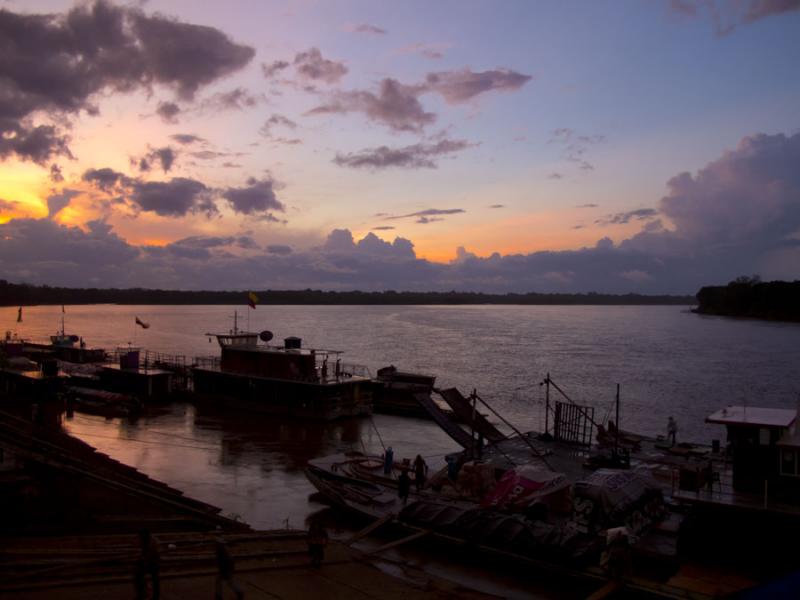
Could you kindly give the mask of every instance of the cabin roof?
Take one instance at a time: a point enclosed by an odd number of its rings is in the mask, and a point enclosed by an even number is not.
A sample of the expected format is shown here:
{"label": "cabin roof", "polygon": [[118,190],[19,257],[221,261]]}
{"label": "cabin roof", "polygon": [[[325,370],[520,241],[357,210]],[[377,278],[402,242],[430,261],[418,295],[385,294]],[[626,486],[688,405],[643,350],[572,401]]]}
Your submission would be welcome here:
{"label": "cabin roof", "polygon": [[741,406],[729,406],[712,414],[706,418],[706,422],[727,425],[789,428],[797,417],[797,411],[792,409],[785,409]]}

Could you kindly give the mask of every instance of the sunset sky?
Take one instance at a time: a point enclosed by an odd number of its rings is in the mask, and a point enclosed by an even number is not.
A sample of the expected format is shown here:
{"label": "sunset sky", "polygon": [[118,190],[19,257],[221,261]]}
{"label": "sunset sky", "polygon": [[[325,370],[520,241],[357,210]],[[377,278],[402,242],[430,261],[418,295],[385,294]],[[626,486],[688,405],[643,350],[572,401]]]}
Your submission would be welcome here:
{"label": "sunset sky", "polygon": [[694,293],[703,284],[723,284],[737,276],[758,274],[764,279],[800,279],[800,0],[458,1],[449,2],[301,1],[294,2],[154,0],[128,3],[0,0],[0,279],[85,287],[151,287],[185,289],[354,289]]}

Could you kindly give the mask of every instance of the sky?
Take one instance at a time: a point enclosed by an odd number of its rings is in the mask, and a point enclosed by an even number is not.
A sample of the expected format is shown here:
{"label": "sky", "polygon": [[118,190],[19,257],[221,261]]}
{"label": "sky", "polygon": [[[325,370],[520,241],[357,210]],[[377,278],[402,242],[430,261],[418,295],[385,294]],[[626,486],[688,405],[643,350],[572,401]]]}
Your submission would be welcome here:
{"label": "sky", "polygon": [[694,293],[703,285],[724,284],[740,275],[758,275],[764,280],[800,278],[800,0],[428,1],[387,2],[331,0],[199,2],[166,0],[127,3],[0,0],[0,277],[9,281],[80,287],[141,287],[171,289],[286,289],[523,292]]}

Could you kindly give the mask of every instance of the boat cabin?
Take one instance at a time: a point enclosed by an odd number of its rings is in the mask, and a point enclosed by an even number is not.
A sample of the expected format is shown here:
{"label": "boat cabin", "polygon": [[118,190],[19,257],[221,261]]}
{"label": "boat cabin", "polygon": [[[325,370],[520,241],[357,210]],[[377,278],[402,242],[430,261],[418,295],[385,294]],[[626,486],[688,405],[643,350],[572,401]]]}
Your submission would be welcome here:
{"label": "boat cabin", "polygon": [[800,495],[800,432],[796,432],[797,420],[797,411],[793,409],[784,409],[740,406],[728,406],[707,417],[706,422],[725,425],[732,459],[733,474],[732,481],[734,490],[740,492],[762,492],[768,481],[770,489],[792,497]]}

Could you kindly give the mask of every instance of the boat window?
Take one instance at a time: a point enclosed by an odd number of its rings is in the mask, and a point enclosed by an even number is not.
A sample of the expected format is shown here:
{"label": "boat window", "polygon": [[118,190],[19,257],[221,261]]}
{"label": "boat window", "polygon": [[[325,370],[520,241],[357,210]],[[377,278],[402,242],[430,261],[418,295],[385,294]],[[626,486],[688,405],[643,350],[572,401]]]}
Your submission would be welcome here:
{"label": "boat window", "polygon": [[781,461],[780,466],[781,474],[784,475],[797,476],[797,456],[795,450],[781,450]]}

